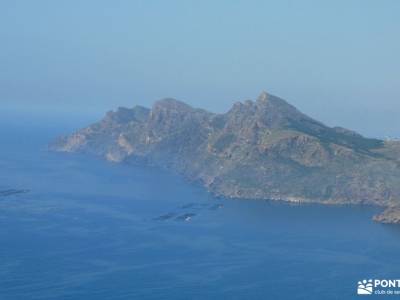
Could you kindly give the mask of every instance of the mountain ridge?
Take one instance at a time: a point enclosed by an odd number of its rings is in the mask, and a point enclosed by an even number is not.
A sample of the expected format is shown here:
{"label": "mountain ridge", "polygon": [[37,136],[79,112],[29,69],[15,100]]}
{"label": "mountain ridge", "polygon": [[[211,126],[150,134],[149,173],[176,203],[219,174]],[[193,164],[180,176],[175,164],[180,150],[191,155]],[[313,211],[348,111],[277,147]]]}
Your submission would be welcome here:
{"label": "mountain ridge", "polygon": [[209,191],[218,196],[235,198],[279,200],[306,203],[313,202],[327,204],[372,204],[390,208],[388,214],[376,217],[376,221],[397,222],[396,213],[400,204],[400,147],[395,143],[390,144],[378,139],[366,138],[356,132],[340,127],[330,127],[308,116],[281,98],[262,92],[256,101],[236,102],[230,110],[222,114],[212,113],[202,109],[194,108],[183,102],[168,97],[155,102],[151,109],[138,106],[130,109],[120,108],[114,112],[109,112],[103,120],[56,141],[49,147],[53,150],[64,152],[81,152],[99,156],[114,162],[140,162],[174,170],[192,180],[201,182]]}

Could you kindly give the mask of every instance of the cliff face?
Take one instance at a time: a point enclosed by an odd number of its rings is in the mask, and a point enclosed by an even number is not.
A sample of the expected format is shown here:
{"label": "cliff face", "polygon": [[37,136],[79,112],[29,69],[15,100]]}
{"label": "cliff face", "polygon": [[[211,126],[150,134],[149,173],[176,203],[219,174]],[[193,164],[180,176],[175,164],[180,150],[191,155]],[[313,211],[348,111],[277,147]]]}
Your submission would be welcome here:
{"label": "cliff face", "polygon": [[109,112],[103,120],[66,137],[61,138],[51,145],[52,150],[68,152],[81,152],[98,155],[115,162],[134,161],[172,169],[194,180],[199,181],[213,193],[227,197],[261,199],[271,199],[288,201],[351,204],[359,203],[386,206],[395,206],[400,203],[400,147],[398,142],[385,143],[380,140],[366,138],[352,131],[339,127],[331,128],[305,115],[283,100],[263,92],[256,101],[248,101],[237,103],[225,114],[215,114],[199,109],[195,109],[182,102],[172,99],[160,100],[150,109],[137,106],[131,109],[120,108],[115,112]]}

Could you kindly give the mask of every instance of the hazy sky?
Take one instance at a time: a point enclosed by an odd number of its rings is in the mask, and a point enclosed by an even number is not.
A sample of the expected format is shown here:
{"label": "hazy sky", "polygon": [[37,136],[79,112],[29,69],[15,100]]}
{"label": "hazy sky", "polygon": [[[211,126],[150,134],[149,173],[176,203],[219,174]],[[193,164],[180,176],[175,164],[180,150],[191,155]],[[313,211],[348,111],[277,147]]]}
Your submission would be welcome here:
{"label": "hazy sky", "polygon": [[396,0],[274,1],[225,1],[221,0],[203,1],[68,0],[61,1],[47,0],[0,0],[0,110],[30,110],[34,113],[54,111],[72,114],[85,112],[97,115],[118,106],[151,105],[155,100],[168,96],[183,100],[195,106],[220,112],[228,109],[235,101],[256,98],[261,91],[265,90],[286,99],[306,113],[331,125],[347,126],[368,135],[400,134],[400,1]]}

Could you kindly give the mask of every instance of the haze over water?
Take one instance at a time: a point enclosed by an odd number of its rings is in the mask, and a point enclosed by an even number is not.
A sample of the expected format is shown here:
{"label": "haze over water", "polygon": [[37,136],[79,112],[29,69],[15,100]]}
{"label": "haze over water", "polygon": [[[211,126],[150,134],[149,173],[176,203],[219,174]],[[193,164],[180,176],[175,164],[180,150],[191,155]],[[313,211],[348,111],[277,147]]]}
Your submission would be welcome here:
{"label": "haze over water", "polygon": [[304,1],[285,0],[275,1],[256,0],[248,1],[206,0],[200,1],[120,0],[116,2],[97,0],[73,1],[0,1],[0,37],[2,44],[0,52],[0,108],[40,112],[79,112],[101,113],[119,106],[131,107],[138,104],[146,106],[163,97],[172,97],[214,112],[225,112],[236,101],[254,98],[263,90],[284,98],[307,114],[332,126],[342,126],[372,137],[398,136],[400,105],[399,79],[400,25],[398,14],[400,2],[395,0],[377,1],[368,0]]}
{"label": "haze over water", "polygon": [[88,120],[53,121],[25,120],[23,125],[11,116],[2,119],[0,128],[3,144],[0,150],[0,189],[29,189],[28,193],[0,198],[0,291],[1,299],[13,300],[24,299],[198,299],[346,299],[356,298],[356,282],[365,278],[397,278],[400,261],[400,228],[373,223],[370,217],[379,210],[375,208],[308,205],[300,206],[271,202],[216,199],[202,189],[173,174],[157,169],[108,163],[98,159],[77,155],[62,155],[45,151],[46,144],[56,136],[71,131],[75,124],[86,124]]}

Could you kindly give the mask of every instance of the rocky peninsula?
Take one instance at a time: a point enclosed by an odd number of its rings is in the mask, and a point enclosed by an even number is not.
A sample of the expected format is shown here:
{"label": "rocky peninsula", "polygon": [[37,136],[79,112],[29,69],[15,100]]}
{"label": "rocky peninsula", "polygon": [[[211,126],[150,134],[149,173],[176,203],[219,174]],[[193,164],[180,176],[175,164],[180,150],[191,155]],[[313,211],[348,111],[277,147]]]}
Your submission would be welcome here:
{"label": "rocky peninsula", "polygon": [[301,203],[342,204],[357,204],[381,206],[385,209],[382,214],[374,217],[376,221],[387,223],[400,223],[400,142],[367,138],[353,131],[340,127],[329,127],[307,116],[281,98],[263,92],[256,101],[248,100],[236,103],[227,113],[217,114],[195,108],[174,99],[164,99],[156,102],[151,109],[139,106],[108,112],[102,120],[67,136],[61,137],[49,146],[51,150],[65,152],[78,152],[100,156],[110,161],[147,164],[173,170],[202,185],[215,195],[232,198],[280,200]]}

